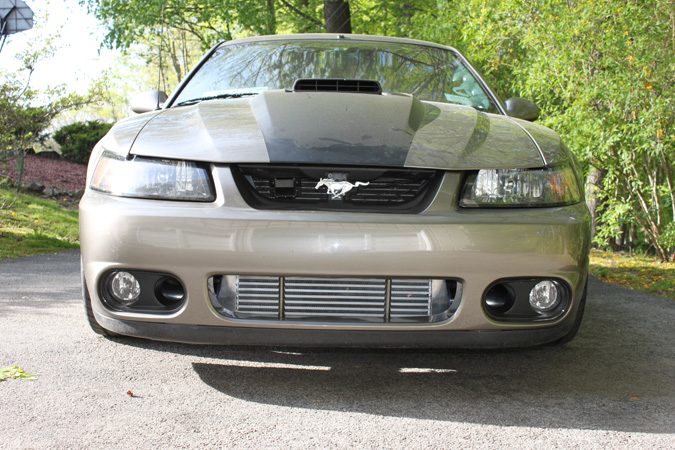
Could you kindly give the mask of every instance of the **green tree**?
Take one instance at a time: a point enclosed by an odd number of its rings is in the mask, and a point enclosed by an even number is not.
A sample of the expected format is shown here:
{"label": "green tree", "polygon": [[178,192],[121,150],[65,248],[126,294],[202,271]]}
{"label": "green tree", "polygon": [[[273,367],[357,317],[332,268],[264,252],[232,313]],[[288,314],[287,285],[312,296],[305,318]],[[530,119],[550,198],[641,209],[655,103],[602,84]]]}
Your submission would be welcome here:
{"label": "green tree", "polygon": [[26,152],[45,137],[43,132],[49,125],[53,118],[64,111],[80,107],[92,101],[93,95],[85,96],[74,94],[66,94],[63,88],[55,88],[39,92],[30,88],[30,80],[35,67],[42,59],[51,54],[52,48],[48,45],[37,50],[31,48],[19,55],[24,68],[15,74],[0,74],[0,163],[5,164],[12,159],[16,159],[19,172],[19,182],[17,186],[17,193],[20,189],[24,158]]}
{"label": "green tree", "polygon": [[674,196],[675,152],[675,2],[659,0],[629,1],[583,0],[521,2],[516,0],[503,2],[474,0],[466,2],[438,2],[437,7],[415,17],[414,36],[456,46],[469,56],[505,96],[522,96],[536,101],[543,110],[541,123],[557,130],[578,155],[598,185],[598,224],[596,243],[625,245],[638,231],[662,261],[675,258],[675,200]]}
{"label": "green tree", "polygon": [[61,155],[64,159],[81,164],[87,164],[92,150],[95,145],[111,128],[112,124],[94,121],[72,123],[61,128],[52,135],[53,139],[61,146]]}
{"label": "green tree", "polygon": [[147,35],[160,35],[169,30],[186,33],[200,42],[203,51],[217,42],[247,35],[276,34],[276,13],[275,2],[271,0],[253,0],[244,2],[232,0],[81,0],[93,14],[104,23],[108,31],[103,45],[113,48],[127,49],[134,43],[141,42]]}

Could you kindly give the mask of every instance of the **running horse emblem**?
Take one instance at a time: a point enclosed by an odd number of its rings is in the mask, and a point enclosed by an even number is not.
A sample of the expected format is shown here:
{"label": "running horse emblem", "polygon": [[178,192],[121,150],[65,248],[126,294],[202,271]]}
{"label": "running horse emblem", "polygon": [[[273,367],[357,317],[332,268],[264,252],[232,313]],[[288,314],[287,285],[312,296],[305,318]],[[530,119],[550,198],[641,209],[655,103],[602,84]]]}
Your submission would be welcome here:
{"label": "running horse emblem", "polygon": [[347,193],[356,187],[361,186],[365,186],[371,184],[368,182],[362,182],[358,181],[353,184],[347,181],[336,181],[331,178],[321,178],[315,187],[315,189],[319,189],[322,186],[326,186],[328,193],[332,195],[332,199],[338,199],[342,197]]}

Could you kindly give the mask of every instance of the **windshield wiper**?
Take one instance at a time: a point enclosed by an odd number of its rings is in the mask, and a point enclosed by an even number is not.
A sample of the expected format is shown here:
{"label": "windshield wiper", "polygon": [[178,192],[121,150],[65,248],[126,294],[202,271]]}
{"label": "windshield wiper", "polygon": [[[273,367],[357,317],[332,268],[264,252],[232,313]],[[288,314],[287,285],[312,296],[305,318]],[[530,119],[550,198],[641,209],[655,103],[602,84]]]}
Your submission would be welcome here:
{"label": "windshield wiper", "polygon": [[219,99],[235,98],[239,98],[249,96],[254,96],[259,94],[259,92],[242,92],[240,93],[226,93],[210,96],[200,97],[188,100],[182,101],[171,106],[173,107],[177,106],[181,106],[192,105],[204,101]]}

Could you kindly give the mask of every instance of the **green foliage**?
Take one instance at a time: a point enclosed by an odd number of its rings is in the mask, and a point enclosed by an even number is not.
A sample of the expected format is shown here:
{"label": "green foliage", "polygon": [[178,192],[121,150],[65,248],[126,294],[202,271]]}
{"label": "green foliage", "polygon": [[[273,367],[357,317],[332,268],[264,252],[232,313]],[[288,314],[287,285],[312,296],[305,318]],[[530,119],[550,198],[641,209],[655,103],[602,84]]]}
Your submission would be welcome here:
{"label": "green foliage", "polygon": [[[434,0],[422,0],[410,1],[392,0],[372,1],[360,0],[349,2],[352,6],[352,21],[354,33],[404,37],[411,37],[416,34],[419,27],[440,26],[433,14],[438,2]],[[420,20],[421,16],[425,19]]]}
{"label": "green foliage", "polygon": [[74,162],[84,164],[88,162],[90,154],[94,146],[109,130],[113,125],[96,121],[88,121],[86,122],[79,122],[62,127],[52,135],[53,139],[61,146],[61,156],[65,159]]}
{"label": "green foliage", "polygon": [[465,2],[438,2],[436,8],[415,17],[414,36],[456,46],[469,57],[505,97],[518,96],[533,99],[543,110],[541,123],[554,129],[568,142],[589,171],[592,166],[605,174],[600,194],[599,227],[596,240],[603,244],[620,235],[627,224],[638,225],[659,258],[664,261],[675,257],[675,247],[669,235],[675,216],[674,194],[675,152],[675,2],[656,0],[615,2],[607,0],[585,1],[579,0],[522,2],[515,0],[503,2],[474,0]]}
{"label": "green foliage", "polygon": [[670,223],[664,227],[664,231],[662,235],[662,239],[664,244],[667,248],[675,248],[675,223]]}
{"label": "green foliage", "polygon": [[39,93],[28,88],[28,84],[23,85],[15,79],[11,79],[4,82],[0,81],[0,163],[4,164],[11,159],[16,159],[18,164],[20,176],[17,191],[20,187],[20,183],[23,166],[23,157],[27,150],[44,140],[43,132],[49,125],[52,119],[61,112],[86,103],[84,97],[77,95],[67,95],[53,91],[41,94],[50,96],[45,104],[34,106],[34,103],[38,101]]}
{"label": "green foliage", "polygon": [[19,156],[21,152],[39,138],[40,134],[49,125],[50,112],[46,106],[32,106],[25,99],[31,100],[36,93],[27,89],[15,80],[8,80],[0,85],[0,160],[4,162]]}
{"label": "green foliage", "polygon": [[133,43],[137,43],[150,34],[158,35],[168,30],[183,31],[197,38],[205,50],[220,41],[248,34],[276,34],[274,1],[254,0],[243,2],[234,0],[81,0],[96,17],[104,22],[108,29],[104,44],[111,48],[128,49]]}
{"label": "green foliage", "polygon": [[27,374],[23,370],[16,366],[11,367],[13,368],[0,368],[0,381],[4,381],[7,379],[24,379],[33,380],[37,379],[37,374]]}
{"label": "green foliage", "polygon": [[23,157],[26,151],[45,139],[44,131],[57,115],[65,111],[78,108],[91,102],[97,94],[92,92],[85,96],[77,94],[67,94],[63,87],[52,88],[39,92],[30,88],[30,80],[36,66],[53,54],[55,47],[50,39],[41,44],[33,43],[36,47],[30,47],[16,57],[24,64],[22,69],[16,73],[5,73],[0,70],[0,165],[12,159],[16,159],[19,167],[19,182],[17,186],[17,192],[20,188],[23,163]]}
{"label": "green foliage", "polygon": [[[324,9],[326,0],[249,0],[245,2],[233,0],[80,0],[97,18],[105,23],[108,30],[104,44],[110,48],[128,49],[135,43],[139,43],[151,35],[161,36],[169,30],[185,33],[198,41],[204,51],[220,41],[253,35],[326,32]],[[435,6],[436,0],[403,1],[399,0],[350,0],[353,33],[405,36],[412,34],[416,25],[414,18]]]}

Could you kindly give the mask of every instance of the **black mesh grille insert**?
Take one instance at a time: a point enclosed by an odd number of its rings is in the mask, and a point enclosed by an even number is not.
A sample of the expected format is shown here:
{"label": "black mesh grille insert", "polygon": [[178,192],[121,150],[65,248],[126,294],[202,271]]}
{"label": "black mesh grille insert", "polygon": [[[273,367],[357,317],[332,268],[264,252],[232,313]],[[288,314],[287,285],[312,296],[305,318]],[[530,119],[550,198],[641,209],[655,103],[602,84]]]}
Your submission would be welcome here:
{"label": "black mesh grille insert", "polygon": [[292,90],[305,92],[309,91],[338,92],[361,93],[381,94],[382,90],[379,82],[371,80],[337,79],[297,79]]}
{"label": "black mesh grille insert", "polygon": [[[335,210],[404,213],[418,213],[426,208],[437,191],[443,176],[443,171],[410,169],[388,169],[341,167],[304,167],[277,165],[239,165],[231,168],[241,194],[250,206],[259,209]],[[327,186],[317,186],[322,179],[338,183],[345,181],[348,189],[344,194],[336,195],[330,192]]]}

